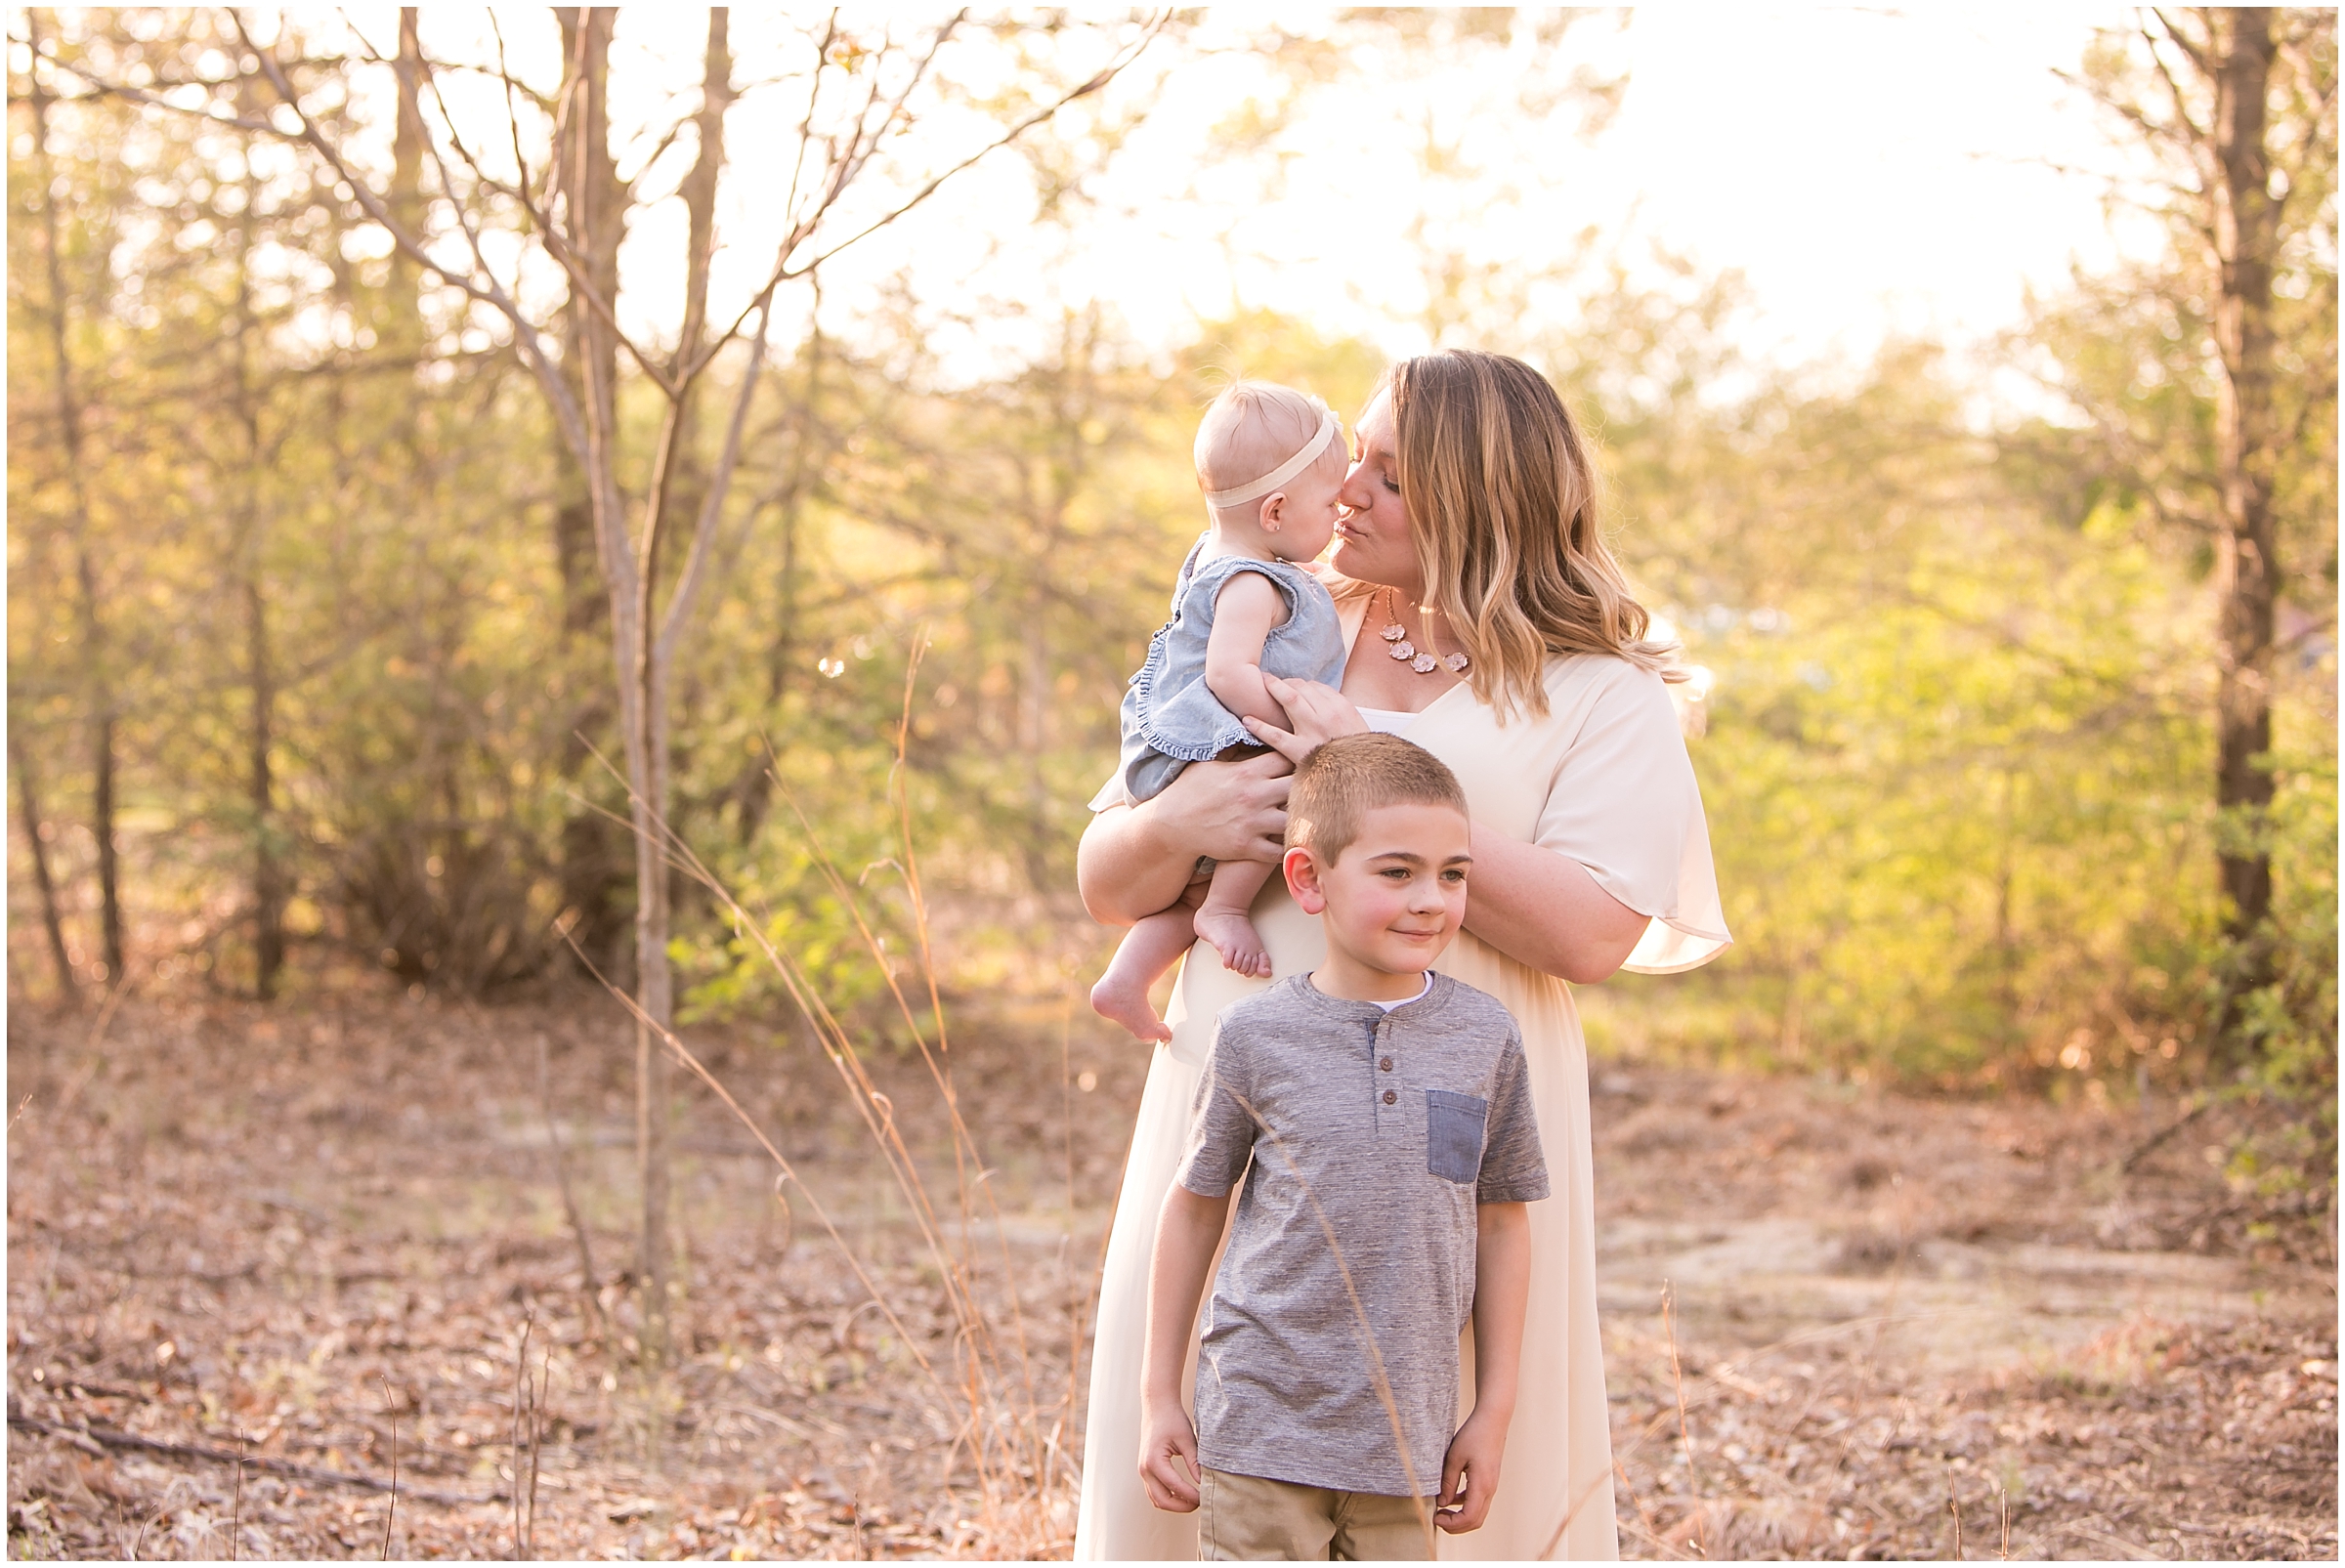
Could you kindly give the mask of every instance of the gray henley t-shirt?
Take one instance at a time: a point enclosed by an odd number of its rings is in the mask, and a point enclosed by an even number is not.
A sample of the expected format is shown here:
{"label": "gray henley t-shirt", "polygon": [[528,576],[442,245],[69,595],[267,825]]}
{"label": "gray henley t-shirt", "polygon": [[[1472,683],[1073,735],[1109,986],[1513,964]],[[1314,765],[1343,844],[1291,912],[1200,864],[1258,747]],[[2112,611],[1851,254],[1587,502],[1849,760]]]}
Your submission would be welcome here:
{"label": "gray henley t-shirt", "polygon": [[1422,997],[1392,1009],[1326,996],[1298,975],[1224,1009],[1203,1070],[1178,1182],[1197,1196],[1219,1197],[1246,1178],[1204,1325],[1195,1393],[1201,1460],[1210,1468],[1318,1487],[1393,1496],[1434,1496],[1455,1424],[1460,1381],[1459,1340],[1475,1294],[1476,1203],[1536,1201],[1550,1192],[1520,1037],[1504,1005],[1480,991],[1435,973]]}

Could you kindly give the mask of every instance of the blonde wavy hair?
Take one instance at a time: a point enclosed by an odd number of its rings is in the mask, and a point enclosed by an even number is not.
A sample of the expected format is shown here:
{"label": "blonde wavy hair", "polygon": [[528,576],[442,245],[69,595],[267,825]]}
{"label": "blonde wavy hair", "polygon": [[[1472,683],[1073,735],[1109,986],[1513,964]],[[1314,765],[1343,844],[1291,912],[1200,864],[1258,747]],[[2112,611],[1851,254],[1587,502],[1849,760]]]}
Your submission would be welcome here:
{"label": "blonde wavy hair", "polygon": [[1395,430],[1397,475],[1430,608],[1438,608],[1471,662],[1465,677],[1478,699],[1506,719],[1521,706],[1542,717],[1548,708],[1543,670],[1549,657],[1589,654],[1619,657],[1673,682],[1687,678],[1675,662],[1678,645],[1648,638],[1651,621],[1602,536],[1591,449],[1562,401],[1544,375],[1518,360],[1495,354],[1451,350],[1409,359],[1394,365],[1386,378]]}

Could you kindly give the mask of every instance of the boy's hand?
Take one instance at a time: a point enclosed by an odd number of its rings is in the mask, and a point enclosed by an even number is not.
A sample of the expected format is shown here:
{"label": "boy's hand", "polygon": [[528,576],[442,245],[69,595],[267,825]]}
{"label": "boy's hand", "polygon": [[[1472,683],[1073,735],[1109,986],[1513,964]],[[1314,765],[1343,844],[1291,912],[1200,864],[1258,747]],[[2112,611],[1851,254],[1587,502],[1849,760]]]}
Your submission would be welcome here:
{"label": "boy's hand", "polygon": [[1150,1503],[1161,1511],[1193,1512],[1200,1504],[1197,1447],[1193,1426],[1179,1399],[1161,1402],[1145,1400],[1143,1406],[1139,1474]]}
{"label": "boy's hand", "polygon": [[1476,1530],[1485,1522],[1497,1491],[1508,1422],[1478,1407],[1455,1435],[1444,1458],[1440,1493],[1436,1501],[1435,1522],[1445,1533],[1462,1534]]}

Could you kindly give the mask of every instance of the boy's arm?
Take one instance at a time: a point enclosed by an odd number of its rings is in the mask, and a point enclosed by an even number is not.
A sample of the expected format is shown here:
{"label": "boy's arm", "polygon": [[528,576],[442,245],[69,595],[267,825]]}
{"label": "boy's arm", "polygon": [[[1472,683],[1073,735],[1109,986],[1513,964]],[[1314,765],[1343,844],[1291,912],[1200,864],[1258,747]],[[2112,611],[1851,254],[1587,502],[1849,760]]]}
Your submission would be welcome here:
{"label": "boy's arm", "polygon": [[1476,1287],[1472,1317],[1476,1389],[1473,1409],[1445,1455],[1435,1522],[1452,1535],[1475,1530],[1484,1523],[1498,1487],[1506,1438],[1515,1405],[1521,1343],[1526,1316],[1530,1262],[1530,1235],[1525,1203],[1481,1203],[1477,1208]]}
{"label": "boy's arm", "polygon": [[1287,720],[1284,708],[1269,695],[1259,663],[1268,634],[1286,619],[1285,599],[1275,584],[1260,572],[1248,570],[1236,572],[1223,585],[1215,600],[1215,618],[1206,650],[1205,681],[1215,698],[1233,714],[1283,726]]}
{"label": "boy's arm", "polygon": [[1164,1511],[1188,1512],[1199,1506],[1197,1445],[1193,1427],[1182,1400],[1181,1379],[1199,1303],[1227,1214],[1229,1193],[1214,1198],[1200,1197],[1176,1183],[1169,1190],[1160,1217],[1150,1274],[1142,1386],[1142,1438],[1138,1470],[1151,1504]]}

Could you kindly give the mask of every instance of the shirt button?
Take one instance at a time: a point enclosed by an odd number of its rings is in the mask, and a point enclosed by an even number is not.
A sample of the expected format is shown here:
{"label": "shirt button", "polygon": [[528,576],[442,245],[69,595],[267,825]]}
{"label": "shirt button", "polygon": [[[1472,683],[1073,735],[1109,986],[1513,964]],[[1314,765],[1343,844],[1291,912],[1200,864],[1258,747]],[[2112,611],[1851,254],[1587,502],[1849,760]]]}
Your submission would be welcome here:
{"label": "shirt button", "polygon": [[1396,1095],[1393,1090],[1387,1089],[1382,1094],[1383,1103],[1389,1105],[1396,1103]]}
{"label": "shirt button", "polygon": [[1393,1061],[1388,1055],[1380,1059],[1379,1066],[1381,1071],[1389,1073],[1393,1068]]}

